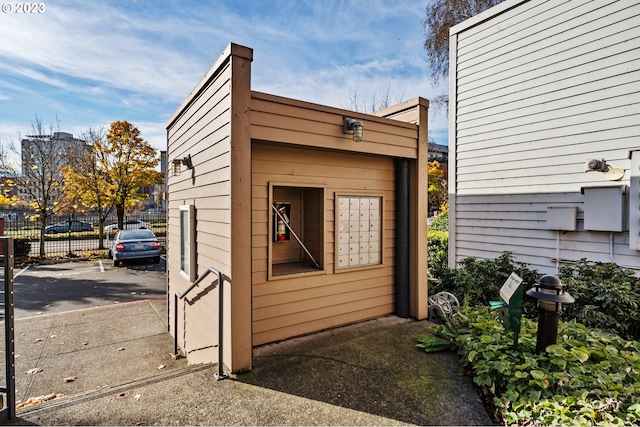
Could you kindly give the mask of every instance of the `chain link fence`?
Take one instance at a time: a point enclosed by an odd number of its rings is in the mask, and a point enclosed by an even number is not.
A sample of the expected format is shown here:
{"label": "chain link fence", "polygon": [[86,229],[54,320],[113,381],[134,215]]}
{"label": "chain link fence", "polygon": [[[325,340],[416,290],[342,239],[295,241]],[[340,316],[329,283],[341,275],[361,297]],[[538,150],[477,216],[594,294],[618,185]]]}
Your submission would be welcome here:
{"label": "chain link fence", "polygon": [[[104,223],[104,236],[101,249],[98,225],[98,215],[74,214],[72,215],[58,215],[50,217],[45,228],[44,247],[44,257],[52,257],[105,256],[109,249],[111,240],[117,231],[117,219],[116,215],[110,215]],[[26,255],[30,257],[40,257],[40,220],[33,213],[25,212],[6,212],[0,214],[0,218],[4,218],[4,235],[14,237],[16,244],[16,256]],[[125,215],[125,228],[150,228],[164,245],[166,230],[166,213],[162,211]]]}

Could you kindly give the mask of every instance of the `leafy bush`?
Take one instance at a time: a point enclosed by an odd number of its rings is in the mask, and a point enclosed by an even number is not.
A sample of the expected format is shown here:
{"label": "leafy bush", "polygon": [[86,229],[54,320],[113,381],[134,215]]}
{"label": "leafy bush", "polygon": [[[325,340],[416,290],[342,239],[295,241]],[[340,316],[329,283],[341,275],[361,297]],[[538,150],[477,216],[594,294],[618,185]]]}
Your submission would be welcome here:
{"label": "leafy bush", "polygon": [[23,238],[14,238],[14,257],[18,258],[20,257],[24,257],[28,256],[31,250],[31,243],[29,239]]}
{"label": "leafy bush", "polygon": [[[558,276],[567,287],[568,292],[576,299],[575,304],[565,305],[564,319],[575,319],[589,327],[602,329],[620,335],[626,339],[640,339],[640,282],[633,270],[625,270],[613,263],[592,263],[583,259],[575,267],[562,267]],[[438,263],[437,255],[440,248],[436,245],[428,272],[437,279],[430,281],[430,295],[443,291],[453,293],[460,300],[471,306],[488,306],[490,300],[499,300],[499,290],[513,270],[523,277],[523,286],[525,291],[534,285],[541,275],[538,271],[528,269],[525,264],[515,262],[511,254],[507,251],[494,260],[477,260],[473,258],[465,258],[458,269],[450,269]],[[523,316],[535,319],[538,315],[535,300],[525,296],[523,300]]]}
{"label": "leafy bush", "polygon": [[564,267],[560,269],[559,276],[563,283],[567,285],[570,293],[576,299],[575,303],[566,306],[565,318],[573,318],[587,326],[612,331],[627,339],[640,339],[640,283],[633,270],[625,270],[613,263],[592,263],[583,259],[574,267]]}
{"label": "leafy bush", "polygon": [[441,211],[441,213],[434,217],[430,224],[428,226],[429,231],[448,231],[448,223],[449,225],[448,216],[448,209]]}
{"label": "leafy bush", "polygon": [[432,277],[438,277],[442,276],[444,271],[448,268],[448,231],[428,230],[428,266],[429,272]]}
{"label": "leafy bush", "polygon": [[[456,269],[442,269],[436,277],[439,281],[430,285],[430,295],[443,291],[452,293],[460,300],[471,306],[482,305],[488,306],[490,300],[499,300],[499,290],[512,272],[516,272],[523,277],[525,289],[536,281],[540,275],[537,271],[527,269],[525,264],[515,262],[510,252],[505,252],[494,260],[477,260],[473,257],[462,260],[460,268]],[[529,314],[534,312],[534,302],[525,300],[523,311]]]}
{"label": "leafy bush", "polygon": [[512,334],[507,334],[495,314],[489,313],[486,307],[471,309],[464,307],[448,324],[432,327],[437,334],[456,343],[463,362],[472,373],[474,382],[495,408],[494,416],[506,425],[634,425],[640,421],[640,342],[626,341],[620,337],[594,330],[574,321],[559,323],[558,344],[548,346],[545,353],[534,354],[536,339],[536,323],[524,318],[517,351],[512,348]]}

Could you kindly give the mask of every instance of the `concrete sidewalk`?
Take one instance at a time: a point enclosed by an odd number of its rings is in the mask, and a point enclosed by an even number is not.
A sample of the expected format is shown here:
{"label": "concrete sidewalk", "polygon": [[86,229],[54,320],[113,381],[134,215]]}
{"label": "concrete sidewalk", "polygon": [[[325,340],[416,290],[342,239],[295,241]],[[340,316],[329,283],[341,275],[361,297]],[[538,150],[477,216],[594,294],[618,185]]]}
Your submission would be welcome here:
{"label": "concrete sidewalk", "polygon": [[407,425],[487,425],[491,423],[469,379],[462,374],[453,353],[427,354],[415,347],[415,334],[427,332],[429,323],[401,319],[391,316],[258,348],[254,351],[254,369],[231,379],[216,382],[212,375],[218,370],[215,365],[187,365],[186,359],[172,360],[173,340],[166,330],[167,301],[137,302],[16,320],[16,368],[17,400],[28,405],[18,410],[13,425]]}

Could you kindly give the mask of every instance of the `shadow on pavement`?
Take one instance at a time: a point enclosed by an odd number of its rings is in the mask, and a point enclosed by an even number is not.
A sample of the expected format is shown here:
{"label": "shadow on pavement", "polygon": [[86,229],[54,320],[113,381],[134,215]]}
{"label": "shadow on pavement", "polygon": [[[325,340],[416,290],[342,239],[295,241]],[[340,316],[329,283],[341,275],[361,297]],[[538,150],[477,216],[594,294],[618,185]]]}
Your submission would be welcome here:
{"label": "shadow on pavement", "polygon": [[239,381],[293,395],[417,425],[491,425],[490,420],[469,378],[463,375],[456,354],[449,352],[427,354],[416,347],[415,335],[428,333],[429,323],[390,317],[370,321],[258,348],[254,353],[254,366],[252,371],[237,376]]}

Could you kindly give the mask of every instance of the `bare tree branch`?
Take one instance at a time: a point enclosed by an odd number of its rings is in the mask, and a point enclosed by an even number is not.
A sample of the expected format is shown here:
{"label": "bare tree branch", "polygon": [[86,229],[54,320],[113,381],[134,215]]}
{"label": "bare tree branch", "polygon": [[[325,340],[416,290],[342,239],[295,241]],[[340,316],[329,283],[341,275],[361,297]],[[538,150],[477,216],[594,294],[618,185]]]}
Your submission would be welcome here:
{"label": "bare tree branch", "polygon": [[431,69],[431,78],[434,84],[437,84],[441,78],[446,78],[449,73],[449,29],[453,26],[486,10],[502,2],[504,0],[431,0],[428,4],[425,10],[425,17],[422,21],[425,32],[424,48],[427,52]]}

